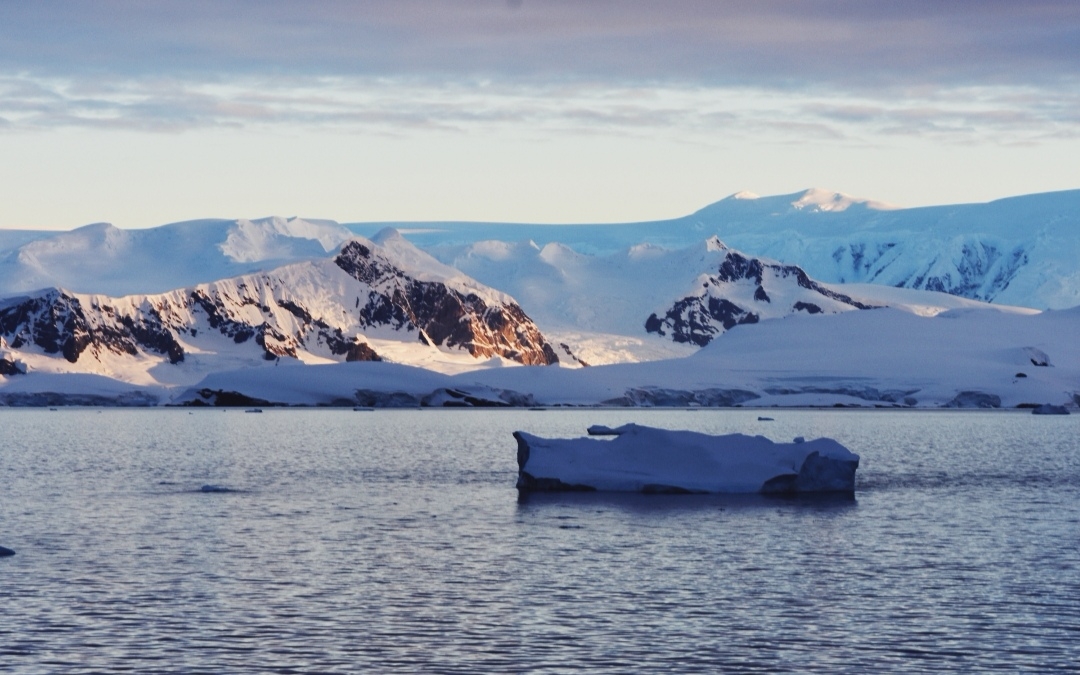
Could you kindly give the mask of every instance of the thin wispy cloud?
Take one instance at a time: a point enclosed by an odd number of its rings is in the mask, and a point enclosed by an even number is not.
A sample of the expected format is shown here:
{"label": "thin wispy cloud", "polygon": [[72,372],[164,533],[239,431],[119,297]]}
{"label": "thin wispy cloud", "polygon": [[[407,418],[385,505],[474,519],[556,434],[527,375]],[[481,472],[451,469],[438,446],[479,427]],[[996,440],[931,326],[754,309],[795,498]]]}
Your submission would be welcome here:
{"label": "thin wispy cloud", "polygon": [[968,143],[973,137],[1006,134],[1005,142],[1076,132],[1076,91],[1080,89],[1080,4],[1072,2],[909,2],[893,4],[832,0],[812,2],[675,0],[671,2],[491,0],[464,3],[399,0],[392,2],[100,2],[3,3],[0,7],[0,117],[6,129],[44,129],[75,126],[163,131],[257,125],[314,125],[366,131],[443,130],[464,132],[478,125],[538,125],[542,128],[618,134],[676,128],[691,136],[723,116],[733,134],[768,127],[793,137],[857,138],[869,133],[937,135]]}
{"label": "thin wispy cloud", "polygon": [[503,129],[529,129],[534,132],[614,135],[659,134],[690,139],[711,134],[756,134],[766,130],[788,142],[819,140],[865,142],[877,134],[934,136],[946,141],[1032,142],[1055,135],[1080,132],[1080,94],[1060,92],[1054,102],[1014,87],[972,89],[924,98],[876,96],[857,97],[843,92],[815,95],[729,87],[616,87],[600,83],[587,87],[494,84],[487,82],[436,84],[387,78],[241,78],[212,83],[178,79],[97,80],[92,83],[0,76],[0,116],[9,131],[38,131],[73,127],[133,129],[154,132],[179,132],[202,128],[259,128],[296,125],[355,133],[451,132],[469,133]]}

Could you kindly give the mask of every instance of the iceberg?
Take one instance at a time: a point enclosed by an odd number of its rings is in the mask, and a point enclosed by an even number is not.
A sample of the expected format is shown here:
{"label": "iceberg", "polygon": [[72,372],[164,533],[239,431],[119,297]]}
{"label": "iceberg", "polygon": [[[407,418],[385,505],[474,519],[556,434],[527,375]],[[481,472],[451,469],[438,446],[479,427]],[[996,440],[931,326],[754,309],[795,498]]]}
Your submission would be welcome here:
{"label": "iceberg", "polygon": [[609,441],[594,438],[548,439],[516,430],[519,473],[517,488],[521,491],[596,491],[662,493],[746,493],[789,494],[819,492],[854,492],[854,476],[861,458],[832,438],[805,440],[800,437],[789,443],[777,443],[765,437],[740,434],[712,435],[689,431],[675,431],[628,424],[614,429],[598,427],[588,429],[594,435],[612,436]]}

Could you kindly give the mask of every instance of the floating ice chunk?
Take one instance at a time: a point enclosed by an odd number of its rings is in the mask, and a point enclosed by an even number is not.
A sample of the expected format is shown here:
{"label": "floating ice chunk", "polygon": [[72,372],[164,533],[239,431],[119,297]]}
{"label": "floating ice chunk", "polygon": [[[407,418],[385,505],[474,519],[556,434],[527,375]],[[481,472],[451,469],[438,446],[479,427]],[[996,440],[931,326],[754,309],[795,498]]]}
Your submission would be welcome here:
{"label": "floating ice chunk", "polygon": [[776,443],[764,437],[739,434],[716,436],[687,431],[673,431],[628,424],[618,428],[592,427],[590,433],[602,431],[616,435],[610,440],[586,438],[566,439],[545,439],[520,431],[513,433],[518,442],[519,477],[517,487],[523,491],[562,491],[585,490],[658,493],[760,493],[852,492],[859,457],[833,439],[823,438],[793,443]]}

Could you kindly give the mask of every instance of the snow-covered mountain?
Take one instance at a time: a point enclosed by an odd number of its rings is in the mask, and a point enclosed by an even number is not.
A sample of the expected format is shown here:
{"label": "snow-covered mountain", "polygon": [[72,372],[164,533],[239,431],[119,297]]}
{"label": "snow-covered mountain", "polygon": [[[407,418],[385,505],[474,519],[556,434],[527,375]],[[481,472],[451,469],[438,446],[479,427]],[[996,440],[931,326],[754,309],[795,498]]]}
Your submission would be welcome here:
{"label": "snow-covered mountain", "polygon": [[333,258],[312,259],[271,270],[152,295],[110,296],[49,289],[0,301],[0,333],[6,345],[6,361],[31,372],[80,372],[102,374],[142,384],[175,384],[194,381],[210,372],[286,359],[306,363],[387,359],[442,370],[475,367],[487,359],[522,364],[555,364],[559,358],[533,323],[511,297],[476,282],[419,251],[391,230],[372,241],[358,238],[346,242]]}
{"label": "snow-covered mountain", "polygon": [[[1034,314],[983,307],[948,310],[931,317],[893,309],[846,312],[834,315],[793,315],[788,318],[734,327],[689,358],[585,368],[508,368],[477,371],[449,376],[386,363],[340,364],[313,367],[317,374],[305,374],[302,369],[253,369],[213,375],[177,396],[178,402],[221,402],[222,391],[233,400],[310,406],[340,401],[379,406],[504,405],[717,406],[839,406],[919,408],[1012,408],[1047,403],[1080,406],[1080,353],[1073,338],[1080,329],[1080,308]],[[311,386],[312,379],[322,383],[317,390]]]}
{"label": "snow-covered mountain", "polygon": [[354,234],[333,222],[272,217],[255,220],[197,220],[138,230],[123,230],[106,223],[91,224],[65,233],[10,231],[0,238],[0,297],[52,287],[61,287],[75,292],[120,295],[155,293],[236,276],[300,260],[324,258]]}
{"label": "snow-covered mountain", "polygon": [[[660,221],[611,225],[537,225],[502,223],[393,223],[422,248],[458,246],[485,240],[532,241],[541,247],[556,241],[579,253],[608,254],[637,244],[650,243],[667,248],[682,248],[713,235],[747,253],[801,266],[810,276],[828,283],[868,283],[945,292],[983,301],[1040,308],[1065,308],[1080,304],[1080,213],[1080,190],[1020,196],[986,203],[902,208],[818,188],[798,193],[767,197],[740,192],[684,217]],[[385,223],[349,224],[351,230],[363,234],[384,227]]]}
{"label": "snow-covered mountain", "polygon": [[831,313],[886,305],[925,315],[981,304],[950,295],[863,284],[833,285],[818,283],[796,266],[747,255],[728,247],[715,236],[674,251],[646,243],[609,254],[585,255],[560,244],[510,243],[490,241],[461,246],[441,246],[430,249],[435,256],[483,283],[506,290],[517,299],[551,341],[567,347],[574,357],[591,365],[644,361],[686,356],[731,326],[800,313]]}
{"label": "snow-covered mountain", "polygon": [[696,283],[700,290],[676,301],[663,315],[651,314],[645,323],[645,331],[663,336],[670,335],[675,342],[688,342],[701,346],[710,343],[715,336],[738,325],[756,323],[765,318],[780,318],[798,312],[831,314],[856,309],[870,309],[880,306],[861,302],[812,280],[799,267],[756,258],[749,258],[724,246],[716,237],[708,241],[710,248],[722,251],[724,256],[717,269],[697,276]]}
{"label": "snow-covered mountain", "polygon": [[[955,307],[980,305],[951,296],[868,285],[834,288],[813,281],[800,268],[739,254],[714,237],[679,251],[639,245],[609,256],[585,256],[562,246],[484,242],[456,249],[455,264],[483,278],[479,281],[419,250],[394,230],[388,228],[371,240],[359,238],[346,242],[335,255],[162,293],[114,297],[51,288],[0,301],[0,339],[6,340],[5,373],[92,372],[147,385],[184,385],[215,371],[264,365],[276,360],[309,364],[382,359],[448,373],[511,363],[582,365],[659,360],[689,355],[732,326],[801,313],[829,313],[887,305],[930,315]],[[524,307],[492,285],[501,285],[524,298]]]}
{"label": "snow-covered mountain", "polygon": [[819,188],[786,195],[761,197],[742,191],[683,217],[653,222],[593,225],[539,225],[504,223],[358,223],[342,226],[330,221],[277,218],[191,221],[142,230],[120,230],[106,224],[89,225],[69,232],[0,231],[0,296],[58,286],[78,292],[117,295],[159,292],[272,268],[290,262],[326,256],[354,233],[369,237],[391,224],[421,248],[447,250],[486,241],[535,242],[540,249],[553,242],[580,254],[608,255],[644,244],[681,250],[714,235],[749,255],[801,266],[811,277],[827,283],[865,283],[940,291],[983,301],[1040,308],[1064,308],[1080,304],[1080,235],[1080,190],[1020,196],[986,203],[903,208]]}

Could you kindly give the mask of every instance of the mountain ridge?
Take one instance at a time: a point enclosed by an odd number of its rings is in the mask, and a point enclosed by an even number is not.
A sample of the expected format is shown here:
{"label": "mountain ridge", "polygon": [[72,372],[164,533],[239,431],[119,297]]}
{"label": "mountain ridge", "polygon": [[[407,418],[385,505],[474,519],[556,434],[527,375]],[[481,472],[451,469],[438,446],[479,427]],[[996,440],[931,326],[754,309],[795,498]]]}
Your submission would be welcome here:
{"label": "mountain ridge", "polygon": [[[422,349],[396,349],[390,358],[411,357],[431,360],[431,350],[474,362],[495,357],[523,364],[554,364],[559,359],[538,329],[510,297],[475,282],[456,272],[451,279],[419,279],[440,265],[420,252],[406,260],[370,241],[355,237],[344,244],[333,258],[299,262],[266,271],[155,294],[115,297],[50,289],[0,300],[0,333],[9,349],[34,370],[98,372],[147,383],[158,381],[149,372],[155,369],[165,382],[224,368],[235,362],[252,366],[285,358],[309,363],[384,359],[378,350],[389,343],[422,344]],[[175,372],[159,370],[166,363],[179,369]]]}

